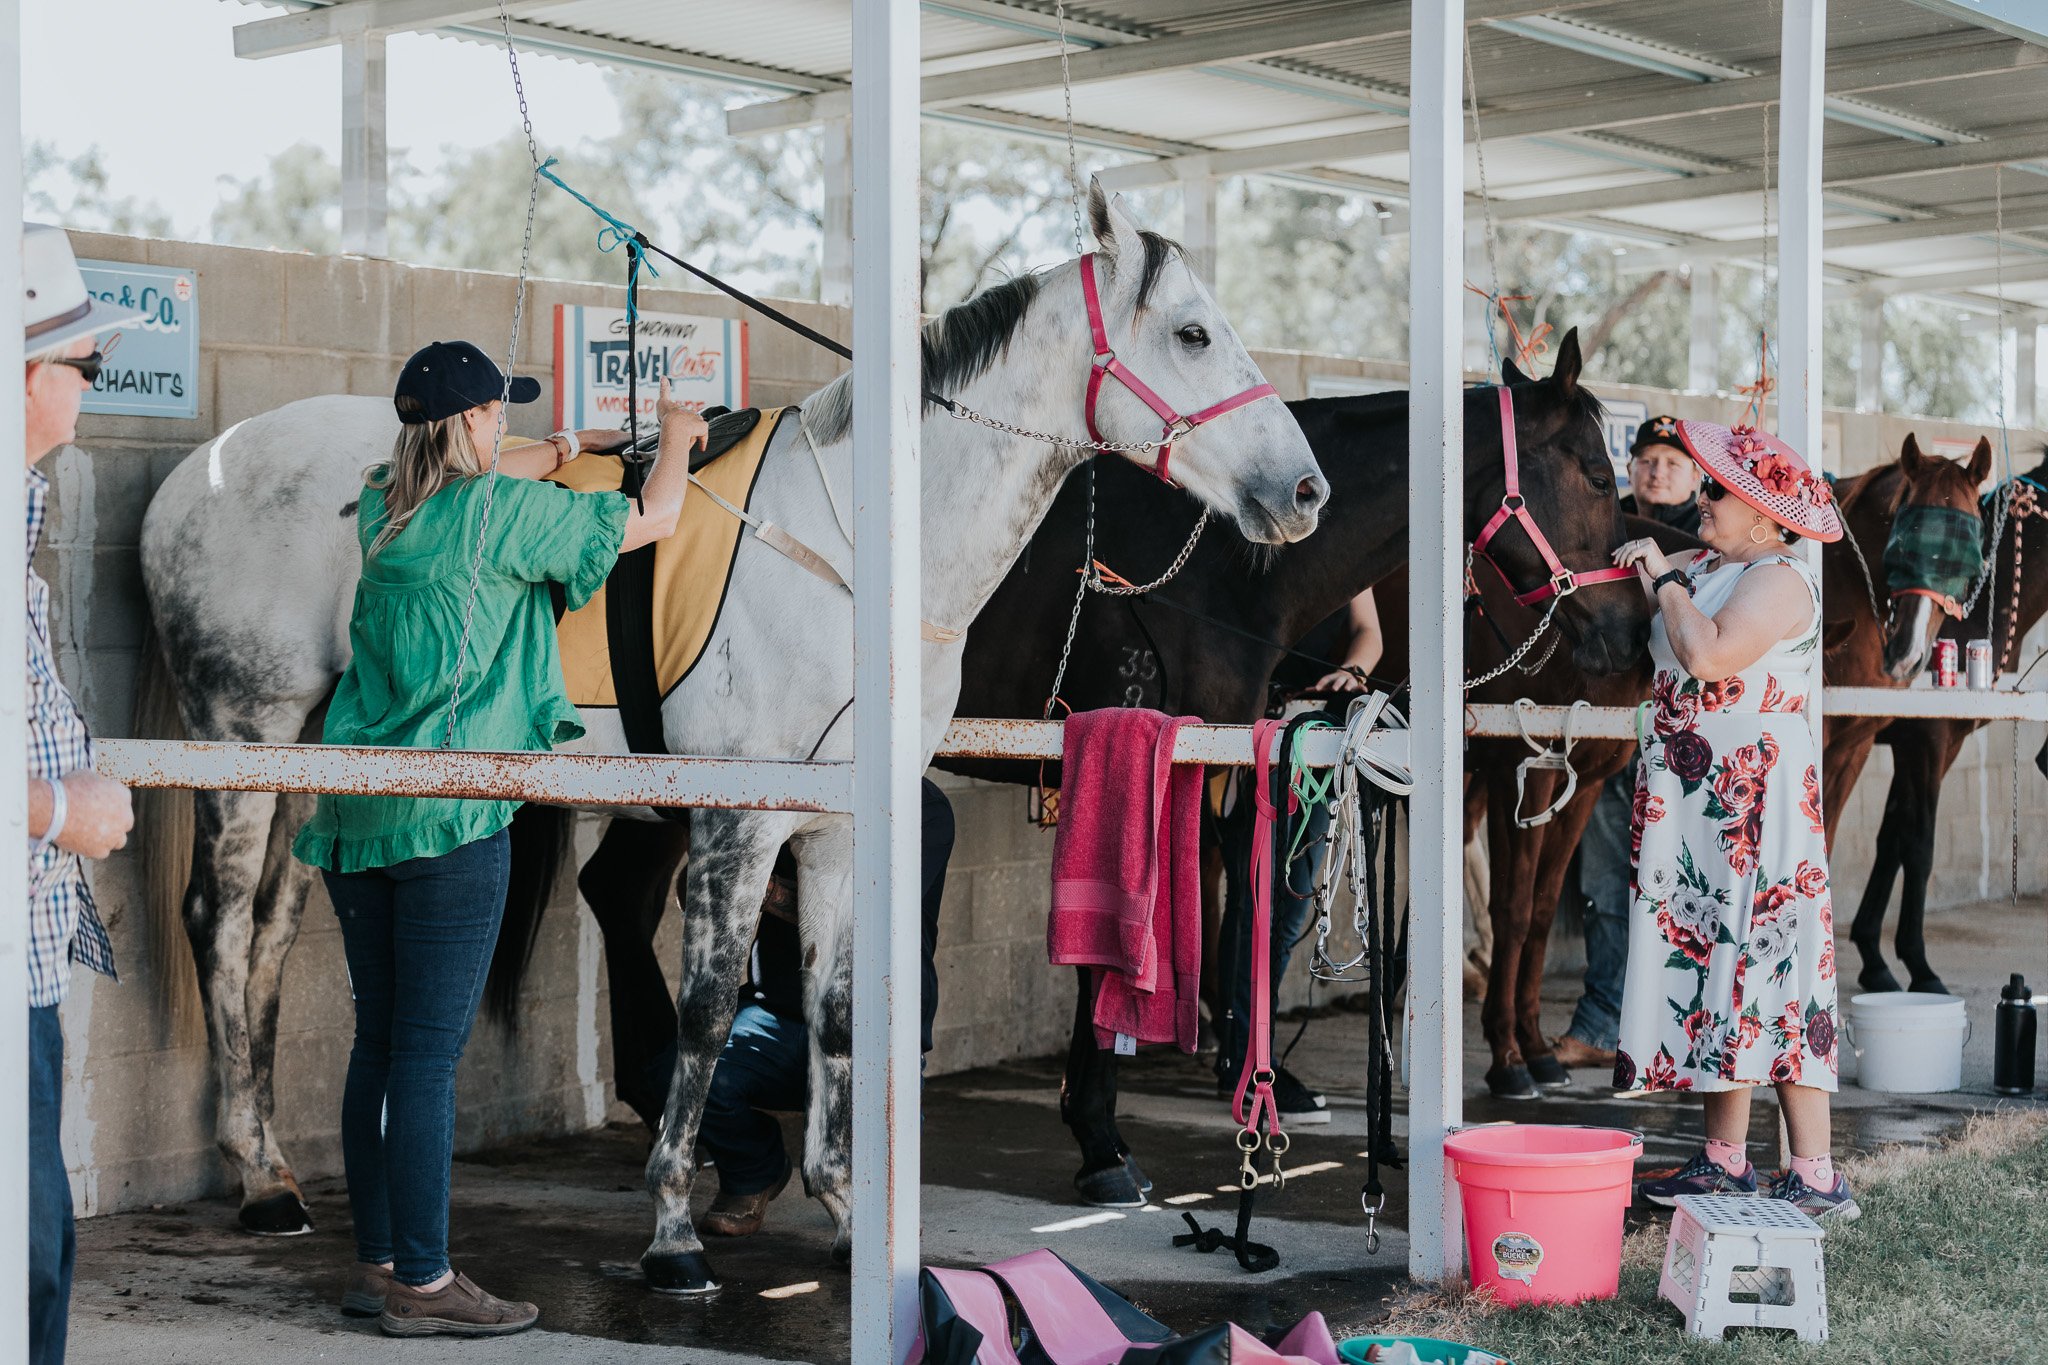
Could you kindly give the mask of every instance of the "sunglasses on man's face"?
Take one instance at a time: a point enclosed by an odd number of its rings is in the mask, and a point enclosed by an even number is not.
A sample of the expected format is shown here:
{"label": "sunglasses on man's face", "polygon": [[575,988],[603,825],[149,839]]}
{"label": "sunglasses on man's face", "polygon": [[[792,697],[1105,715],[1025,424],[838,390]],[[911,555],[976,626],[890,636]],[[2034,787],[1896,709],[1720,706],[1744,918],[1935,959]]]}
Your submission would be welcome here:
{"label": "sunglasses on man's face", "polygon": [[1726,495],[1728,490],[1712,478],[1706,478],[1702,481],[1700,492],[1705,499],[1715,502],[1722,500]]}
{"label": "sunglasses on man's face", "polygon": [[85,384],[89,386],[95,384],[101,373],[106,357],[102,351],[96,350],[82,357],[66,357],[53,360],[48,363],[72,368],[78,372]]}

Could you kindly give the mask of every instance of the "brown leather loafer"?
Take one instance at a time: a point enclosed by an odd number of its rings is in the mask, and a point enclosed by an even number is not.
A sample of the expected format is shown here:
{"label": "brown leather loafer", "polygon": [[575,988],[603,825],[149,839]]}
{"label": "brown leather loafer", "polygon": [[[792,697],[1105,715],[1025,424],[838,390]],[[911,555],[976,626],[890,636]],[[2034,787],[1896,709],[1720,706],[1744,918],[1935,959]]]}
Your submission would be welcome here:
{"label": "brown leather loafer", "polygon": [[449,1335],[471,1337],[510,1335],[534,1326],[540,1311],[531,1303],[505,1301],[480,1289],[466,1275],[457,1274],[442,1288],[428,1293],[392,1279],[378,1325],[387,1336]]}
{"label": "brown leather loafer", "polygon": [[358,1262],[351,1267],[339,1308],[345,1316],[364,1318],[379,1316],[385,1308],[388,1291],[392,1282],[392,1271],[378,1264]]}
{"label": "brown leather loafer", "polygon": [[1578,1069],[1610,1069],[1616,1064],[1616,1052],[1600,1049],[1568,1034],[1553,1040],[1554,1054],[1558,1062],[1567,1068]]}
{"label": "brown leather loafer", "polygon": [[759,1231],[764,1222],[767,1205],[780,1194],[789,1182],[790,1173],[785,1173],[781,1180],[768,1189],[745,1195],[731,1195],[722,1190],[701,1220],[700,1229],[706,1235],[735,1238],[749,1236]]}

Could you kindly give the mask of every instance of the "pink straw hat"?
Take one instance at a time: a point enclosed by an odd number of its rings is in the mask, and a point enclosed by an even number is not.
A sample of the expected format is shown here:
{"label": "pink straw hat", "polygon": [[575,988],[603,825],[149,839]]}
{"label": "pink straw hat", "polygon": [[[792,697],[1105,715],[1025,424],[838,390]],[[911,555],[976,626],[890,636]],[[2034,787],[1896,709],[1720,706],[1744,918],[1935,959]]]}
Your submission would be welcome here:
{"label": "pink straw hat", "polygon": [[1713,422],[1686,420],[1678,422],[1678,434],[1686,449],[1709,476],[1751,508],[1782,527],[1823,542],[1835,542],[1843,537],[1843,526],[1835,506],[1832,489],[1790,446],[1775,436],[1749,427],[1729,428]]}

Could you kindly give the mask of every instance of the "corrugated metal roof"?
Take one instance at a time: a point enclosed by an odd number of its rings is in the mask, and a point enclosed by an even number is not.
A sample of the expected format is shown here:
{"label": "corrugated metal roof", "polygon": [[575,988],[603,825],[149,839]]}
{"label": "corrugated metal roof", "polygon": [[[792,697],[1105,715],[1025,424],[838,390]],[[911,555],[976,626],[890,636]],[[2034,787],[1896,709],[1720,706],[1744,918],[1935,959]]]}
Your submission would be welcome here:
{"label": "corrugated metal roof", "polygon": [[[1102,141],[1234,150],[1398,125],[1409,75],[1405,0],[1093,0],[1067,9],[1076,49],[1236,30],[1267,40],[1293,26],[1355,21],[1378,28],[1377,36],[1082,83],[1073,90],[1074,118]],[[1533,4],[1467,30],[1483,122],[1536,111],[1559,112],[1690,91],[1703,82],[1778,70],[1778,6],[1761,0],[1612,0],[1559,4]],[[2048,132],[2048,53],[1906,0],[1829,0],[1830,61],[1855,63],[1884,88],[1854,92],[1825,125],[1825,157],[1876,156],[1945,142]],[[1605,129],[1488,140],[1488,188],[1503,200],[1586,195],[1587,206],[1568,221],[1664,234],[1671,242],[1754,238],[1761,221],[1756,191],[1696,199],[1692,176],[1756,168],[1765,156],[1765,110],[1754,107],[1714,109]],[[518,12],[525,37],[572,50],[583,40],[600,59],[635,52],[687,69],[693,56],[739,85],[751,69],[787,88],[843,86],[851,60],[849,6],[842,0],[562,0]],[[1056,53],[1053,0],[923,0],[922,42],[928,73],[986,69],[995,81],[1010,64]],[[1842,186],[1829,192],[1828,227],[1988,211],[1995,194],[1993,170],[1975,167]],[[1951,274],[1982,258],[1985,243],[1974,237],[1934,237],[1828,253],[1843,268]],[[1055,128],[1065,109],[1058,87],[996,92],[950,111],[1012,125]],[[1346,172],[1404,182],[1406,150],[1285,169],[1341,183]],[[2006,197],[2048,194],[2048,179],[2008,167]],[[1620,187],[1634,200],[1661,184],[1673,185],[1674,202],[1607,204],[1601,194]],[[2009,250],[2048,251],[2048,227],[2009,231]],[[1467,186],[1478,189],[1475,159],[1468,155]]]}

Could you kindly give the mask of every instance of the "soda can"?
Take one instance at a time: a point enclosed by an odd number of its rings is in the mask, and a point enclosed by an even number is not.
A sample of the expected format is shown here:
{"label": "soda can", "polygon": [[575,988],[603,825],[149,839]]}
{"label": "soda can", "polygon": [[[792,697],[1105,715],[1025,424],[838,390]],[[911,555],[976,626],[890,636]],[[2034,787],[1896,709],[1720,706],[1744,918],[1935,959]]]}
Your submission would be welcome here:
{"label": "soda can", "polygon": [[1959,651],[1956,641],[1945,639],[1935,641],[1933,661],[1934,680],[1936,688],[1951,689],[1959,686]]}
{"label": "soda can", "polygon": [[1966,667],[1966,685],[1970,690],[1987,691],[1992,690],[1996,681],[1990,640],[1980,640],[1967,641],[1965,653]]}

